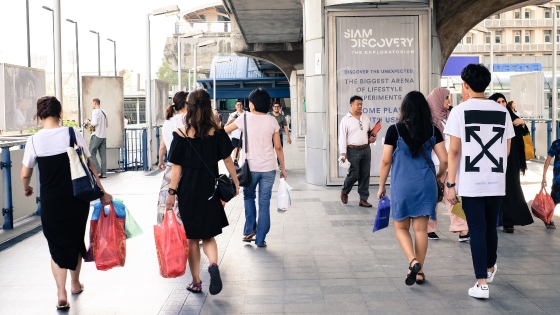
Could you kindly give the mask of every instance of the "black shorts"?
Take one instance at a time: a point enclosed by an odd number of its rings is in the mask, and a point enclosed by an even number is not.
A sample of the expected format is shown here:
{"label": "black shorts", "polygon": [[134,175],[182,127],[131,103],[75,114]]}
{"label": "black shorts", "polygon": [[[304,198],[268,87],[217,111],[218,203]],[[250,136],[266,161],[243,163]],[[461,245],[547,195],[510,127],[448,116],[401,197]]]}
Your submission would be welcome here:
{"label": "black shorts", "polygon": [[234,138],[232,138],[231,141],[233,146],[236,148],[239,146],[241,147],[243,146],[242,142],[240,145],[240,139]]}

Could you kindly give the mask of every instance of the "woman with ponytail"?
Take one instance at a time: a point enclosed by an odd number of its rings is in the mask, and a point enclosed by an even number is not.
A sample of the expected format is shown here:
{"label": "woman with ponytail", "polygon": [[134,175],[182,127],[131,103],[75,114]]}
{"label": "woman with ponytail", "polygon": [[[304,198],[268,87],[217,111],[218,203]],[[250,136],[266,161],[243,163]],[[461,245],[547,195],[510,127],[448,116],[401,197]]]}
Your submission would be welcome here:
{"label": "woman with ponytail", "polygon": [[210,94],[205,89],[198,89],[188,94],[187,102],[187,113],[184,118],[184,126],[175,131],[169,154],[169,161],[173,163],[166,205],[167,210],[174,209],[178,198],[179,210],[184,222],[183,226],[185,230],[189,245],[188,263],[192,277],[192,282],[188,285],[187,290],[194,293],[202,293],[202,281],[200,275],[200,264],[201,256],[199,243],[202,239],[202,246],[209,262],[208,270],[210,277],[209,293],[213,295],[218,294],[222,288],[222,283],[218,266],[218,251],[215,236],[222,234],[222,229],[228,225],[228,220],[218,192],[215,177],[219,176],[218,161],[223,161],[236,187],[236,196],[239,190],[239,183],[231,155],[233,147],[227,133],[217,124],[212,111]]}
{"label": "woman with ponytail", "polygon": [[[173,104],[168,106],[166,110],[166,120],[162,128],[163,139],[163,143],[160,143],[158,168],[164,172],[162,183],[158,200],[157,215],[157,221],[160,226],[162,224],[165,212],[167,193],[170,185],[172,164],[168,162],[164,163],[164,156],[165,154],[169,155],[169,151],[173,138],[173,132],[177,129],[184,125],[183,121],[184,117],[187,112],[186,100],[189,92],[179,91],[173,96]],[[182,222],[177,203],[175,203],[174,212],[180,225]]]}

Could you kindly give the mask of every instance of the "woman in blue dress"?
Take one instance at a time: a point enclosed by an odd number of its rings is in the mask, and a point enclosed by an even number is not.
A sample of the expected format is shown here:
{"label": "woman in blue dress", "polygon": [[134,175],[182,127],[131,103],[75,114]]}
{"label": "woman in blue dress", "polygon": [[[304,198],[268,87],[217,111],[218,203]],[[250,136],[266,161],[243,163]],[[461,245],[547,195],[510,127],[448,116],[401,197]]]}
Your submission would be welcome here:
{"label": "woman in blue dress", "polygon": [[[447,170],[447,154],[441,132],[432,125],[432,119],[429,105],[422,93],[413,90],[405,96],[401,105],[399,122],[387,129],[380,173],[380,186],[377,198],[382,198],[386,193],[385,184],[391,167],[391,182],[390,186],[392,215],[396,236],[401,247],[409,262],[409,271],[405,282],[408,286],[417,283],[422,285],[425,281],[423,267],[428,245],[428,239],[427,230],[429,218],[436,221],[435,212],[438,195],[436,179],[440,180]],[[432,148],[440,161],[439,169],[436,175],[431,156]],[[411,224],[414,231],[414,245],[409,231]]]}

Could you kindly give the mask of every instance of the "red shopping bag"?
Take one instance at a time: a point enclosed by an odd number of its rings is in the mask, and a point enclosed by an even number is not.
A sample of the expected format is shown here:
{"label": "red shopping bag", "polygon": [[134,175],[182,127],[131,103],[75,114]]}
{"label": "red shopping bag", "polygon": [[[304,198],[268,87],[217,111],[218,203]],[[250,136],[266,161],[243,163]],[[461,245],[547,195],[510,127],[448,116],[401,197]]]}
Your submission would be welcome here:
{"label": "red shopping bag", "polygon": [[[544,221],[545,223],[549,223],[552,219],[554,212],[555,205],[553,200],[549,194],[547,193],[546,188],[543,187],[539,193],[536,196],[531,206],[533,215]],[[544,189],[544,194],[543,192]]]}
{"label": "red shopping bag", "polygon": [[126,250],[126,234],[124,228],[124,218],[117,218],[112,204],[111,203],[107,217],[104,214],[102,210],[97,221],[91,221],[90,231],[91,243],[91,247],[93,250],[93,255],[97,269],[105,271],[117,266],[125,266]]}
{"label": "red shopping bag", "polygon": [[154,225],[154,233],[157,253],[161,276],[165,278],[174,278],[179,277],[185,274],[189,249],[186,235],[183,226],[179,225],[173,212],[166,211],[163,219],[162,226]]}

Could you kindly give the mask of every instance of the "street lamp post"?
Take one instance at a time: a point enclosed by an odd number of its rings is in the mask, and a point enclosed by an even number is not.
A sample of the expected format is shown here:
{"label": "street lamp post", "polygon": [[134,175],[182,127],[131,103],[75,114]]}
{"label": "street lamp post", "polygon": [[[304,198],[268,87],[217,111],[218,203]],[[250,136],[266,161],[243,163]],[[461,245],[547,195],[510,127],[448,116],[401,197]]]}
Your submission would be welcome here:
{"label": "street lamp post", "polygon": [[79,60],[78,39],[78,23],[70,19],[65,20],[69,22],[75,24],[75,28],[76,46],[76,55],[77,75],[77,88],[78,108],[78,126],[82,127],[81,118],[81,106],[80,89],[80,85],[79,64]]}
{"label": "street lamp post", "polygon": [[51,12],[52,16],[53,26],[53,63],[54,67],[53,78],[53,85],[54,93],[56,96],[56,80],[55,76],[56,70],[56,63],[55,40],[55,27],[54,14],[54,10],[46,6],[42,6],[42,8],[46,10]]}
{"label": "street lamp post", "polygon": [[558,21],[556,10],[556,5],[549,6],[551,7],[543,6],[538,6],[546,9],[551,9],[552,19],[553,19],[552,34],[553,38],[552,43],[553,44],[552,51],[552,85],[551,89],[552,103],[552,114],[551,112],[552,120],[552,139],[556,140],[558,136],[556,131],[558,127],[557,124],[557,105],[558,101],[557,80],[557,53],[558,37],[557,33]]}
{"label": "street lamp post", "polygon": [[28,63],[28,67],[31,67],[31,62],[30,43],[30,34],[29,15],[29,0],[26,0],[26,14],[27,32],[27,51]]}
{"label": "street lamp post", "polygon": [[98,32],[91,30],[90,31],[90,32],[97,35],[98,39],[98,76],[101,76],[100,67],[100,36],[99,32]]}
{"label": "street lamp post", "polygon": [[[196,38],[201,37],[203,33],[202,31],[183,36],[178,36],[177,42],[178,48],[178,80],[179,90],[182,90],[182,62],[181,43],[181,38],[187,38],[191,37]],[[190,75],[189,77],[189,91],[190,89]],[[190,74],[190,69],[189,71],[189,76]]]}
{"label": "street lamp post", "polygon": [[115,77],[117,76],[117,72],[116,57],[116,41],[113,40],[109,38],[107,38],[108,41],[113,42],[114,46],[114,67]]}
{"label": "street lamp post", "polygon": [[152,121],[151,114],[151,50],[150,27],[150,16],[156,16],[165,14],[167,16],[172,16],[180,12],[179,6],[175,5],[170,6],[154,10],[153,12],[146,15],[146,84],[146,93],[145,106],[147,122],[147,157],[148,167],[151,168],[152,163],[151,134]]}
{"label": "street lamp post", "polygon": [[490,61],[489,70],[491,75],[490,88],[490,95],[494,94],[493,78],[494,66],[493,60],[494,56],[493,47],[494,41],[494,32],[483,27],[475,27],[475,28],[468,31],[475,34],[479,32],[479,31],[488,34],[490,34]]}
{"label": "street lamp post", "polygon": [[197,89],[196,88],[197,80],[196,81],[197,75],[197,48],[200,47],[209,47],[214,46],[218,43],[217,42],[213,40],[209,40],[204,42],[193,45],[193,54],[194,62],[193,66],[194,70],[193,81],[193,90]]}
{"label": "street lamp post", "polygon": [[216,88],[217,90],[216,83],[216,75],[217,77],[216,68],[216,64],[221,63],[230,63],[232,59],[228,58],[227,59],[223,59],[212,63],[213,71],[213,93],[214,109],[218,109],[218,106],[216,100]]}

